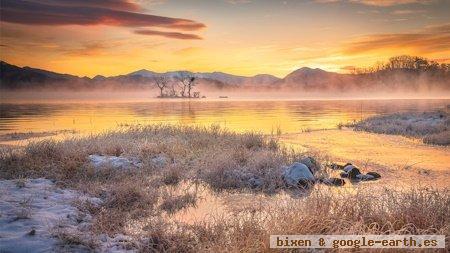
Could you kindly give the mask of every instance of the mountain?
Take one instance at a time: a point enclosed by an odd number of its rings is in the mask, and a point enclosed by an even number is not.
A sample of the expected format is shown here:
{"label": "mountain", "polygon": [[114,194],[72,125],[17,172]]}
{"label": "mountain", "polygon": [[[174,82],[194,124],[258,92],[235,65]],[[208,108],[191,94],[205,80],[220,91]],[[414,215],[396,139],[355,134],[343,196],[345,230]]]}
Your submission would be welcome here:
{"label": "mountain", "polygon": [[293,87],[299,87],[303,90],[319,90],[339,89],[349,88],[345,86],[347,86],[354,83],[354,76],[347,74],[341,74],[332,72],[328,72],[318,68],[313,69],[308,67],[304,67],[294,71],[286,76],[282,81],[284,86]]}
{"label": "mountain", "polygon": [[2,61],[0,63],[0,72],[1,82],[0,87],[9,89],[26,88],[33,88],[37,86],[41,87],[46,86],[52,84],[61,85],[69,83],[76,83],[80,84],[88,80],[90,78],[82,78],[75,76],[67,74],[62,74],[45,70],[26,67],[21,68]]}
{"label": "mountain", "polygon": [[251,77],[239,76],[225,73],[221,72],[201,72],[179,71],[172,71],[163,73],[159,73],[151,71],[144,69],[137,71],[127,74],[127,76],[140,76],[145,77],[152,78],[156,76],[165,76],[169,78],[174,78],[178,77],[182,75],[187,75],[194,76],[201,79],[209,80],[231,85],[242,86],[248,84],[254,84],[269,85],[281,79],[271,75],[266,74],[262,74]]}
{"label": "mountain", "polygon": [[99,75],[92,78],[64,74],[28,67],[19,67],[0,61],[0,89],[7,89],[11,90],[36,88],[55,89],[91,90],[108,88],[121,90],[154,88],[154,76],[164,76],[174,83],[178,82],[176,78],[183,75],[196,76],[197,89],[250,89],[254,91],[261,89],[283,89],[307,92],[321,92],[330,91],[342,93],[352,91],[362,91],[366,92],[377,91],[423,91],[435,90],[450,91],[450,71],[444,68],[416,69],[396,68],[392,69],[386,68],[381,70],[356,74],[343,74],[325,71],[321,69],[304,67],[294,71],[281,79],[272,75],[262,74],[249,77],[229,74],[221,72],[206,72],[172,71],[161,73],[143,69],[123,75],[106,77]]}
{"label": "mountain", "polygon": [[159,74],[160,73],[158,73],[144,69],[143,69],[127,74],[127,76],[135,76],[139,75],[145,77],[153,77]]}

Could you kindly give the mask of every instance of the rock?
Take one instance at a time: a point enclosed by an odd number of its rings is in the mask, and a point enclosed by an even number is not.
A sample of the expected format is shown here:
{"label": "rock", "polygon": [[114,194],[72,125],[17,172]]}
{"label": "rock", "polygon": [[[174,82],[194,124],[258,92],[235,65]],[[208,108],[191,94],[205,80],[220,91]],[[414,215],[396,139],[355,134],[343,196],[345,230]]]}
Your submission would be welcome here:
{"label": "rock", "polygon": [[313,184],[315,181],[315,179],[309,168],[304,164],[303,163],[295,162],[290,166],[285,168],[284,172],[283,173],[283,178],[286,184],[291,187],[306,186]]}
{"label": "rock", "polygon": [[348,178],[348,173],[346,172],[341,172],[340,175],[340,177],[344,178]]}
{"label": "rock", "polygon": [[363,181],[367,181],[374,180],[375,178],[374,176],[365,174],[366,175],[362,174],[358,174],[357,176],[356,174],[356,179],[362,180]]}
{"label": "rock", "polygon": [[353,180],[356,179],[357,179],[357,175],[361,174],[360,170],[355,166],[353,165],[348,165],[344,167],[344,173],[345,171],[348,175],[348,178]]}
{"label": "rock", "polygon": [[335,163],[332,163],[331,166],[332,169],[337,170],[343,170],[346,166],[351,165],[352,165],[351,163],[347,163],[344,165],[339,164]]}
{"label": "rock", "polygon": [[345,185],[345,180],[338,178],[326,178],[321,181],[321,182],[327,185],[341,186]]}
{"label": "rock", "polygon": [[133,169],[139,168],[142,166],[141,162],[137,159],[121,157],[104,155],[89,155],[89,160],[96,170],[99,170],[103,167],[110,167],[116,169]]}
{"label": "rock", "polygon": [[320,168],[315,159],[311,157],[306,157],[302,159],[301,158],[300,163],[302,163],[308,167],[312,174],[315,174],[318,170],[319,172]]}
{"label": "rock", "polygon": [[381,178],[381,175],[379,173],[375,172],[368,172],[367,175],[371,175],[372,176],[376,179]]}
{"label": "rock", "polygon": [[354,165],[350,164],[346,164],[343,168],[344,172],[348,173],[351,169],[356,168]]}
{"label": "rock", "polygon": [[36,230],[34,229],[32,229],[29,233],[28,231],[28,235],[33,236],[36,234]]}

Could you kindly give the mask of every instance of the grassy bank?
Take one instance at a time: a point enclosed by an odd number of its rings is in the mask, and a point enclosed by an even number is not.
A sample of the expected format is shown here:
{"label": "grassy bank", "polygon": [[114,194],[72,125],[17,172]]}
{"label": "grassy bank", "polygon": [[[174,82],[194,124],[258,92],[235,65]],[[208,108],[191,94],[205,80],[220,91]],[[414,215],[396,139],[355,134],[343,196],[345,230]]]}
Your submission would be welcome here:
{"label": "grassy bank", "polygon": [[[79,190],[104,200],[101,206],[79,205],[80,209],[92,214],[94,218],[91,232],[95,234],[127,234],[134,238],[130,246],[144,252],[231,252],[253,252],[268,251],[269,234],[383,234],[390,233],[409,234],[450,234],[450,193],[446,190],[419,189],[404,191],[388,189],[380,193],[363,188],[347,195],[326,187],[312,190],[307,197],[275,200],[267,205],[256,205],[249,210],[231,211],[229,216],[217,217],[192,224],[174,223],[165,218],[179,211],[196,205],[199,196],[197,190],[199,185],[206,187],[220,196],[221,192],[247,192],[251,194],[275,194],[285,190],[281,177],[283,167],[307,155],[286,149],[278,143],[277,138],[253,133],[237,134],[216,127],[206,128],[163,126],[155,126],[126,128],[121,131],[62,141],[43,141],[32,143],[22,149],[2,150],[0,158],[0,177],[4,179],[14,179],[43,177],[56,180],[58,185]],[[134,169],[94,168],[87,158],[92,154],[120,156],[139,159],[143,166]],[[75,241],[93,248],[97,244],[79,239]],[[262,183],[256,186],[250,183],[252,178],[258,178]],[[325,158],[315,154],[317,160],[324,162]]]}
{"label": "grassy bank", "polygon": [[429,111],[431,112],[415,113],[400,113],[384,115],[374,116],[352,124],[347,125],[358,131],[364,131],[383,134],[401,135],[403,136],[419,138],[423,139],[423,142],[427,144],[440,145],[450,145],[450,120],[449,113],[444,111]]}

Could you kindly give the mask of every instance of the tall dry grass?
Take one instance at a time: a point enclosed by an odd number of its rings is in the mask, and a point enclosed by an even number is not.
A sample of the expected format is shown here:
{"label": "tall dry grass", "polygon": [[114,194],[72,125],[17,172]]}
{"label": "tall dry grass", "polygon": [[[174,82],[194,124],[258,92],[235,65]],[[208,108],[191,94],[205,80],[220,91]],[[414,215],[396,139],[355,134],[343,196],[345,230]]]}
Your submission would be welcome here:
{"label": "tall dry grass", "polygon": [[[164,218],[196,204],[198,199],[195,193],[187,191],[180,195],[185,184],[202,184],[216,192],[226,191],[230,193],[241,191],[257,194],[272,194],[282,191],[284,186],[281,179],[282,166],[298,160],[306,155],[284,148],[278,144],[276,137],[257,134],[236,134],[214,126],[209,128],[159,125],[153,126],[125,128],[119,131],[62,141],[43,141],[32,143],[23,149],[2,150],[0,156],[0,179],[43,177],[55,180],[60,186],[73,188],[103,199],[103,204],[97,207],[87,204],[79,208],[94,215],[92,233],[113,235],[120,233],[132,235],[138,248],[141,252],[268,252],[269,234],[438,234],[450,235],[450,195],[448,190],[419,189],[406,191],[388,189],[381,191],[362,189],[355,192],[344,193],[327,188],[313,189],[307,197],[296,199],[274,199],[273,203],[256,206],[250,210],[231,211],[230,215],[202,221],[192,225],[172,222]],[[138,158],[142,163],[142,169],[119,170],[111,168],[96,170],[90,165],[88,158],[91,154],[113,155]],[[153,159],[166,156],[167,164],[156,164]],[[257,187],[251,184],[253,178],[259,179],[262,183]]]}

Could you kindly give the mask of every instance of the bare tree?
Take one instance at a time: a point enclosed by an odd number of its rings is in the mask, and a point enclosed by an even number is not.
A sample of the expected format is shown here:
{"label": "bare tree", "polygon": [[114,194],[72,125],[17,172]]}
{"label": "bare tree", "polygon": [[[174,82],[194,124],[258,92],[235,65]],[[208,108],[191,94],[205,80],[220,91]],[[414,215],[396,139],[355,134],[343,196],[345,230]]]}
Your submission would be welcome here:
{"label": "bare tree", "polygon": [[169,97],[177,97],[176,85],[173,82],[168,86],[169,90]]}
{"label": "bare tree", "polygon": [[160,97],[163,97],[164,95],[164,89],[167,87],[168,81],[167,77],[160,75],[162,76],[157,76],[153,78],[156,85],[160,90]]}
{"label": "bare tree", "polygon": [[175,78],[179,81],[181,92],[181,96],[184,97],[185,97],[186,93],[186,88],[187,90],[187,94],[190,99],[191,97],[191,91],[195,85],[195,82],[196,78],[194,75],[187,72],[182,72]]}

